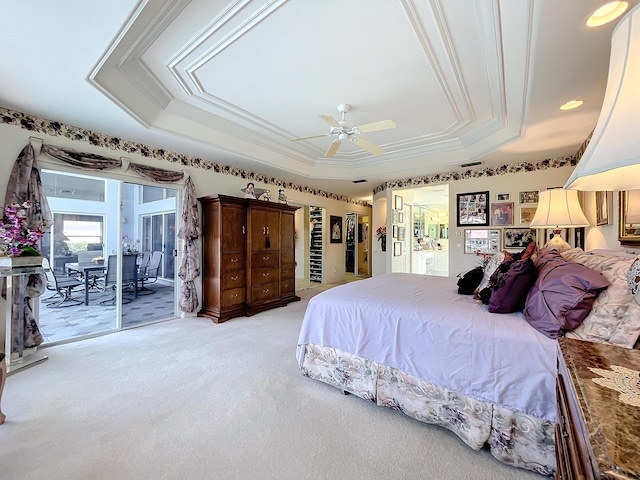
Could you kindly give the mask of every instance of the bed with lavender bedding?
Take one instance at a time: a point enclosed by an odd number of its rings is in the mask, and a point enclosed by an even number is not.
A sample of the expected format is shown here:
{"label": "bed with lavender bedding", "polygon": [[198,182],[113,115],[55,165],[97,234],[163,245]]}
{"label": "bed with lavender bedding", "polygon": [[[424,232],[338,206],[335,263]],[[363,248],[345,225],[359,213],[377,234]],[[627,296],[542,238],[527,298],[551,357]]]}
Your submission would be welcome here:
{"label": "bed with lavender bedding", "polygon": [[471,448],[478,449],[488,446],[493,456],[508,464],[549,475],[555,471],[554,445],[556,356],[556,342],[530,326],[521,312],[504,314],[491,313],[473,297],[457,294],[456,279],[401,273],[392,273],[335,287],[313,297],[309,302],[301,328],[297,349],[297,359],[303,375],[322,381],[382,406],[393,408],[421,421],[442,426],[454,432]]}

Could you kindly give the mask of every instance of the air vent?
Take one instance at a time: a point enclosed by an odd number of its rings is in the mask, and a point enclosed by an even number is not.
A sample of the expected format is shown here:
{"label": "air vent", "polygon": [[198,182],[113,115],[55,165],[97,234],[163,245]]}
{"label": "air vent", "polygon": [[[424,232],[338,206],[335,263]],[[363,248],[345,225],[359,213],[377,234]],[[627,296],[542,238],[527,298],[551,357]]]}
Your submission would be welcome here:
{"label": "air vent", "polygon": [[75,194],[75,190],[63,189],[62,189],[58,192],[61,194],[68,194],[72,195]]}
{"label": "air vent", "polygon": [[355,184],[360,183],[367,182],[367,180],[363,179],[359,179],[361,180],[355,180],[351,182],[353,183],[357,183]]}
{"label": "air vent", "polygon": [[463,164],[461,164],[462,169],[463,168],[475,166],[480,165],[483,163],[479,161],[478,162],[474,162]]}

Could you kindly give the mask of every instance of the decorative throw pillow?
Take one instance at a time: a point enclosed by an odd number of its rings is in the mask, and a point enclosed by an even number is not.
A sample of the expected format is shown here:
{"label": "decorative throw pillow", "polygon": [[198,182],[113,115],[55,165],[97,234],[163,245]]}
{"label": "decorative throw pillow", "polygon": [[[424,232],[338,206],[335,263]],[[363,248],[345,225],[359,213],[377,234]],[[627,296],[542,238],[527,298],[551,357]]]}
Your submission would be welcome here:
{"label": "decorative throw pillow", "polygon": [[478,266],[462,275],[459,279],[457,283],[458,287],[458,294],[469,295],[473,294],[478,285],[482,279],[484,274],[482,267]]}
{"label": "decorative throw pillow", "polygon": [[636,301],[640,300],[640,296],[638,295],[640,292],[640,256],[638,256],[631,265],[627,274],[627,282],[630,294],[633,296]]}
{"label": "decorative throw pillow", "polygon": [[510,258],[510,254],[505,251],[501,252],[493,255],[492,257],[484,268],[484,272],[483,277],[478,286],[475,293],[477,294],[478,292],[487,287],[491,276],[498,267],[506,258]]}
{"label": "decorative throw pillow", "polygon": [[498,313],[508,313],[520,311],[524,308],[527,295],[536,278],[534,264],[530,257],[522,260],[513,261],[504,273],[500,267],[494,274],[495,278],[492,278],[491,296],[488,305],[489,312]]}
{"label": "decorative throw pillow", "polygon": [[535,241],[530,241],[527,245],[522,251],[518,253],[513,255],[513,259],[516,260],[525,260],[532,257],[532,256],[537,250],[537,245]]}
{"label": "decorative throw pillow", "polygon": [[613,256],[596,255],[584,252],[580,249],[573,249],[562,254],[564,258],[578,262],[602,274],[610,282],[610,286],[598,296],[591,311],[582,324],[567,336],[588,341],[614,344],[629,348],[633,347],[640,335],[640,306],[629,292],[628,281],[628,273],[634,260]]}
{"label": "decorative throw pillow", "polygon": [[566,260],[555,250],[541,249],[535,264],[537,277],[527,296],[523,313],[527,321],[535,328],[550,338],[556,338],[565,332],[572,330],[579,326],[591,311],[595,299],[601,291],[609,285],[607,279],[602,275],[581,264]]}

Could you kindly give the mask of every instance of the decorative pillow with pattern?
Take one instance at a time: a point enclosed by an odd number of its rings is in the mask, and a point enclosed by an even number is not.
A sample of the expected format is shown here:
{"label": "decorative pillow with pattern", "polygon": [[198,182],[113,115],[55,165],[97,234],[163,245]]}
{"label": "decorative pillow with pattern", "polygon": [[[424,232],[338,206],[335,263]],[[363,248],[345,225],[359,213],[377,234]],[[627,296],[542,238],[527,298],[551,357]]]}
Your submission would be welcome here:
{"label": "decorative pillow with pattern", "polygon": [[510,254],[505,251],[501,252],[493,255],[492,257],[484,268],[484,273],[483,277],[478,286],[475,292],[476,296],[479,291],[480,291],[488,286],[491,277],[501,263],[510,258]]}
{"label": "decorative pillow with pattern", "polygon": [[580,263],[602,274],[610,282],[610,286],[600,294],[594,303],[591,311],[580,326],[566,335],[574,338],[601,343],[610,343],[632,349],[640,335],[640,305],[635,301],[629,290],[627,277],[631,266],[634,261],[630,259],[624,259],[617,256],[608,256],[586,253],[580,248],[569,250],[561,254],[564,258]]}
{"label": "decorative pillow with pattern", "polygon": [[633,297],[636,302],[640,304],[640,256],[638,256],[633,262],[628,272],[627,276],[627,280],[628,288],[630,293]]}

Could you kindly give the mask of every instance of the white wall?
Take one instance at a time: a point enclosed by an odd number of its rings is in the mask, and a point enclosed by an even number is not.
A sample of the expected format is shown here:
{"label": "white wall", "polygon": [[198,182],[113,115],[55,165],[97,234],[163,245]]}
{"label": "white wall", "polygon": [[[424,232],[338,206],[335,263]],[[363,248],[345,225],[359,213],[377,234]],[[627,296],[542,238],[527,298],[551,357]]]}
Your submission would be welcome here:
{"label": "white wall", "polygon": [[[65,137],[47,135],[30,131],[17,126],[0,124],[0,161],[3,167],[0,171],[0,188],[5,191],[12,167],[18,155],[29,142],[29,137],[33,136],[44,140],[44,143],[72,149],[78,151],[98,154],[113,158],[126,157],[133,162],[178,171],[185,169],[182,165],[165,161],[147,158],[137,154],[95,146],[83,141],[74,141]],[[223,194],[242,197],[241,189],[246,187],[247,179],[197,168],[187,168],[194,183],[198,197],[214,194]],[[344,217],[347,212],[355,212],[371,216],[371,208],[363,206],[292,190],[286,190],[289,203],[297,205],[313,205],[325,207],[327,216],[332,215]],[[327,239],[325,259],[325,283],[333,283],[341,281],[345,278],[345,244],[330,244]],[[117,170],[110,170],[103,172],[91,172],[91,176],[111,178],[138,183],[148,183],[134,173]],[[42,154],[37,159],[39,167],[75,173],[83,172]],[[272,198],[276,200],[279,187],[255,182],[255,188],[268,188],[272,193]],[[196,282],[199,298],[202,298],[200,279]],[[4,309],[4,301],[0,300],[0,308]],[[107,232],[108,237],[113,232]]]}
{"label": "white wall", "polygon": [[[514,202],[514,227],[527,226],[519,223],[520,205],[518,201],[518,192],[536,190],[541,191],[551,187],[563,186],[573,170],[573,166],[482,177],[449,182],[450,221],[449,240],[449,276],[455,276],[478,265],[478,259],[472,254],[464,254],[464,227],[457,227],[456,206],[457,194],[482,191],[490,191],[490,203],[495,202],[497,193],[510,193],[510,201]],[[595,193],[584,191],[583,202],[585,213],[593,226],[585,229],[585,250],[598,248],[611,249],[621,249],[620,244],[617,239],[617,226],[618,210],[617,191],[613,195],[611,225],[595,227]],[[405,195],[402,189],[380,191],[374,198],[373,217],[377,220],[374,230],[384,218],[391,227],[391,211],[385,207],[392,204],[393,194]],[[392,252],[388,245],[385,258],[373,257],[378,264],[374,264],[374,274],[392,272]],[[543,230],[539,230],[539,235],[543,234]],[[408,188],[418,187],[414,185]]]}

